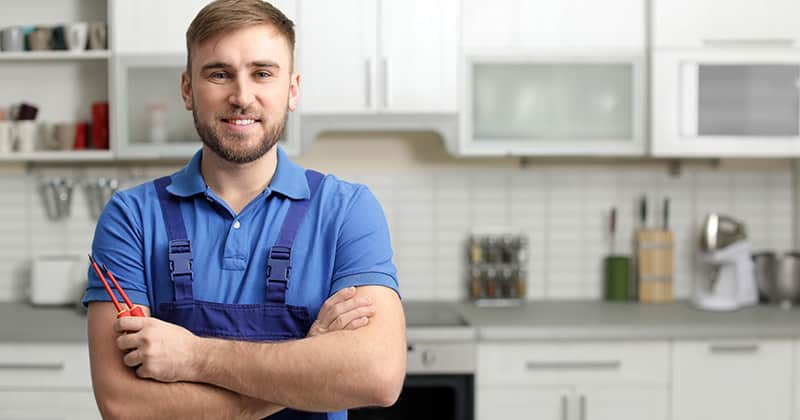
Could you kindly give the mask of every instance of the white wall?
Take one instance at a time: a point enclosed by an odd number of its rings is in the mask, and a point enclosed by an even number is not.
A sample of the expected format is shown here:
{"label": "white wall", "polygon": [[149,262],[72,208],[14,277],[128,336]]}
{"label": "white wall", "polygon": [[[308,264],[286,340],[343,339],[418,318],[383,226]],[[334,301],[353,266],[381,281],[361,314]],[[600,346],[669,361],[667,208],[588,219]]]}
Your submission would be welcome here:
{"label": "white wall", "polygon": [[[391,230],[403,295],[408,300],[458,300],[466,297],[464,243],[470,227],[506,225],[522,230],[529,236],[531,252],[528,299],[598,299],[601,295],[600,264],[608,249],[606,221],[609,207],[618,206],[619,216],[618,252],[630,252],[630,241],[635,223],[635,201],[644,193],[650,198],[651,224],[661,207],[654,205],[668,195],[671,199],[671,226],[676,234],[675,287],[677,297],[687,297],[693,277],[702,273],[696,255],[699,226],[708,211],[722,212],[745,220],[755,249],[788,250],[792,245],[793,220],[792,173],[790,161],[725,162],[715,169],[705,162],[686,164],[679,176],[669,176],[665,162],[647,161],[536,160],[521,167],[519,159],[453,159],[445,153],[438,137],[427,133],[409,134],[351,133],[322,136],[307,154],[297,160],[300,164],[368,185],[383,204]],[[55,175],[93,176],[114,174],[130,185],[178,169],[178,164],[163,166],[90,167],[0,168],[0,281],[0,300],[23,300],[27,261],[34,255],[68,253],[83,256],[88,252],[93,226],[81,189],[73,200],[71,219],[55,222],[47,220],[36,189],[40,177]]]}

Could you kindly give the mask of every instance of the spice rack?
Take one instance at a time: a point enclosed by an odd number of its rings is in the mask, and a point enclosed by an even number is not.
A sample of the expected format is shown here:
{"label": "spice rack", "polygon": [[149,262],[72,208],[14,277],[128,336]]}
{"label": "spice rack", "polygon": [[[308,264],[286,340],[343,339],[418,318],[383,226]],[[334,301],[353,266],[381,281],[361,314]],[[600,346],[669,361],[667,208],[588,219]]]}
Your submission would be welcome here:
{"label": "spice rack", "polygon": [[526,235],[507,229],[476,229],[470,233],[467,243],[467,257],[469,265],[467,272],[468,296],[477,304],[481,306],[511,306],[521,304],[525,298],[527,282],[528,241]]}

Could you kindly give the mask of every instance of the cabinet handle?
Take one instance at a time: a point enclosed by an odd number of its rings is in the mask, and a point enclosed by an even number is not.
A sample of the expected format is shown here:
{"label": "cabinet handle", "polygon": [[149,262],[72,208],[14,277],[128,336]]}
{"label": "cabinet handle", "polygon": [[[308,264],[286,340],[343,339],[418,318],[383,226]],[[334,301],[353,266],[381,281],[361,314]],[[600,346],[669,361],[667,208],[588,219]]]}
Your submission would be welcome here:
{"label": "cabinet handle", "polygon": [[383,90],[383,106],[386,110],[389,106],[389,86],[388,71],[389,73],[388,66],[388,59],[384,57],[381,62],[382,66]]}
{"label": "cabinet handle", "polygon": [[585,395],[581,394],[579,397],[579,419],[582,420],[586,420],[586,405],[587,407],[586,399]]}
{"label": "cabinet handle", "polygon": [[790,47],[794,46],[795,42],[792,38],[766,38],[762,39],[754,38],[730,39],[715,39],[703,39],[703,45],[711,47]]}
{"label": "cabinet handle", "polygon": [[750,344],[711,344],[709,347],[710,352],[719,354],[740,353],[754,353],[758,352],[759,348],[759,344],[755,343]]}
{"label": "cabinet handle", "polygon": [[561,420],[567,420],[568,416],[568,403],[567,396],[562,394],[561,399]]}
{"label": "cabinet handle", "polygon": [[367,58],[365,62],[365,105],[367,109],[371,108],[372,86],[372,82],[371,59]]}
{"label": "cabinet handle", "polygon": [[570,361],[538,362],[529,361],[525,364],[527,370],[553,370],[576,369],[610,370],[621,369],[622,362],[617,360],[599,360],[597,361]]}
{"label": "cabinet handle", "polygon": [[8,362],[0,363],[0,370],[9,370],[13,369],[17,370],[21,369],[26,370],[64,370],[65,367],[63,362],[44,362],[40,363],[26,362],[14,363]]}

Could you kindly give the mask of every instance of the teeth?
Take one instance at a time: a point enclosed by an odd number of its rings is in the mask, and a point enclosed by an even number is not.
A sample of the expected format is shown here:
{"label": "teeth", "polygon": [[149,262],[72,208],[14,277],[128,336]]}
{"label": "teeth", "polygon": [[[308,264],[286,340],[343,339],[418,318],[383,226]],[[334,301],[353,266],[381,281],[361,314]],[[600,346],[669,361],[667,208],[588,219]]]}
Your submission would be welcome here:
{"label": "teeth", "polygon": [[236,125],[247,125],[252,124],[256,121],[254,120],[231,120],[232,123]]}

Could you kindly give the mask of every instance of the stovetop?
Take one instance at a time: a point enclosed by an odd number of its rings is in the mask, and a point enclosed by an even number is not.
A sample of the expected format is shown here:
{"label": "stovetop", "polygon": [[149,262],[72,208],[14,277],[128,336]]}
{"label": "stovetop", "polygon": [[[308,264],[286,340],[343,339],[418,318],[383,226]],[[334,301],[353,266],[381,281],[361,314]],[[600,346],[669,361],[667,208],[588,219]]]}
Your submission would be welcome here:
{"label": "stovetop", "polygon": [[441,306],[419,305],[410,304],[405,306],[406,325],[410,327],[456,327],[469,326],[466,321],[454,308],[446,306]]}

